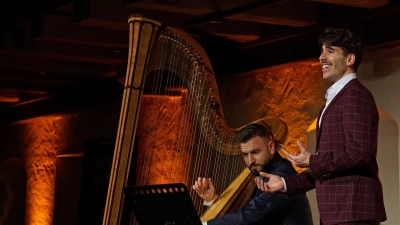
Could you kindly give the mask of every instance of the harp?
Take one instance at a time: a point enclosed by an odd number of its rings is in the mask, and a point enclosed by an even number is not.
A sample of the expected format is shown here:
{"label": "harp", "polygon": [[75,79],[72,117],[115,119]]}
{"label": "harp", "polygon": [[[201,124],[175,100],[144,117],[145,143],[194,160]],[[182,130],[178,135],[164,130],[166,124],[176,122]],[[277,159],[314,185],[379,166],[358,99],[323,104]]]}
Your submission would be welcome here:
{"label": "harp", "polygon": [[[212,177],[218,193],[222,193],[215,204],[206,211],[201,200],[194,191],[191,193],[192,199],[201,216],[201,221],[206,221],[242,207],[252,195],[255,188],[253,176],[245,166],[240,154],[239,145],[235,140],[235,135],[241,128],[233,129],[226,124],[211,63],[203,49],[192,37],[177,29],[162,26],[159,22],[136,15],[131,15],[128,20],[130,30],[128,63],[118,131],[103,220],[103,225],[116,224],[120,223],[124,199],[123,189],[133,180],[135,185],[182,183],[190,189],[196,177]],[[274,134],[277,147],[282,146],[287,136],[287,127],[284,122],[274,117],[266,117],[253,122],[271,126]],[[137,174],[134,179],[131,174]]]}

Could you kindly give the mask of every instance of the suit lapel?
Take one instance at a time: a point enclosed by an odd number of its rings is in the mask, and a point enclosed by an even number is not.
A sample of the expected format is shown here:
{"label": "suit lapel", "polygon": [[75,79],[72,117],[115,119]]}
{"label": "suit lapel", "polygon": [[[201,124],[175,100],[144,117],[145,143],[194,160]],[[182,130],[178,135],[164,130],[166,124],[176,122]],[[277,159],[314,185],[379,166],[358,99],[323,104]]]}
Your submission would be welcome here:
{"label": "suit lapel", "polygon": [[[355,78],[347,83],[341,90],[340,92],[336,94],[336,95],[332,100],[325,110],[324,114],[321,116],[323,109],[323,107],[319,115],[317,122],[317,152],[318,150],[319,141],[321,134],[320,130],[321,131],[320,127],[324,126],[323,125],[323,118],[328,114],[329,110],[334,104],[337,99],[339,99],[342,94],[351,86],[356,83],[360,83],[359,82],[358,78]],[[318,126],[320,119],[321,121],[321,126]]]}
{"label": "suit lapel", "polygon": [[317,120],[316,129],[316,141],[317,139],[316,148],[317,152],[318,152],[320,133],[320,128],[319,123],[322,118],[321,117],[324,107],[325,109],[325,104],[321,109]]}

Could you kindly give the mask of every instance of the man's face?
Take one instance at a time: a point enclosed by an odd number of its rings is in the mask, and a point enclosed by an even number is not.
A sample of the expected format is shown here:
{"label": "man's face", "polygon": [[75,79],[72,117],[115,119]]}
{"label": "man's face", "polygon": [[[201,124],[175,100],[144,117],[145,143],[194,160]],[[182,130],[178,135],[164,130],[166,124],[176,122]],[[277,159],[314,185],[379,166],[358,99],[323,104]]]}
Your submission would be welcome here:
{"label": "man's face", "polygon": [[256,177],[263,169],[273,157],[275,150],[274,142],[271,140],[259,137],[256,137],[249,140],[248,142],[240,144],[242,155],[248,168],[249,168]]}
{"label": "man's face", "polygon": [[319,58],[322,69],[323,77],[325,79],[327,79],[335,83],[335,82],[339,80],[346,75],[352,72],[352,66],[354,63],[354,55],[350,53],[347,57],[343,55],[343,50],[339,47],[326,45],[324,44],[321,48],[321,54]]}

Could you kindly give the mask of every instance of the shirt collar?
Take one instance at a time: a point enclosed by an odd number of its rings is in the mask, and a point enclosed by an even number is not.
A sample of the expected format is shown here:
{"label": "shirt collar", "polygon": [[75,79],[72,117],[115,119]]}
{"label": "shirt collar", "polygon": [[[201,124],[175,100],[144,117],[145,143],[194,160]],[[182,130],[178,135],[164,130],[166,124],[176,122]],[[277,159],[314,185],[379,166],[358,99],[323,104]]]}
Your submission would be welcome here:
{"label": "shirt collar", "polygon": [[347,75],[346,75],[339,80],[335,83],[328,89],[329,95],[330,96],[336,96],[336,94],[340,92],[343,87],[351,80],[356,78],[356,74],[355,73],[351,73]]}

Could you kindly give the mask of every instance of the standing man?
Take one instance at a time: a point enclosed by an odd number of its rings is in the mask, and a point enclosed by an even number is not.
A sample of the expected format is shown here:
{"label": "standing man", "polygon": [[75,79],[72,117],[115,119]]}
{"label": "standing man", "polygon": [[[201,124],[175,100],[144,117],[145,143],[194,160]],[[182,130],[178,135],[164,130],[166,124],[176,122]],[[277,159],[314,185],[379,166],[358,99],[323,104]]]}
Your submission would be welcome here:
{"label": "standing man", "polygon": [[356,76],[356,72],[364,52],[361,40],[357,34],[345,29],[326,28],[318,39],[321,46],[321,54],[319,58],[322,69],[323,78],[329,80],[334,83],[328,90],[326,95],[327,101],[318,119],[316,134],[317,135],[316,154],[312,156],[299,141],[300,152],[294,156],[286,152],[288,159],[293,163],[301,167],[307,167],[309,169],[297,175],[281,176],[282,177],[262,173],[261,175],[270,179],[266,184],[261,179],[256,179],[257,186],[262,190],[271,193],[278,191],[286,192],[288,197],[316,188],[317,202],[322,225],[343,224],[361,224],[376,225],[386,220],[386,215],[383,200],[382,186],[378,176],[378,167],[376,159],[379,115],[374,99],[369,90],[360,83]]}
{"label": "standing man", "polygon": [[[304,193],[297,195],[292,198],[286,198],[285,193],[267,193],[257,190],[255,195],[245,207],[218,218],[213,219],[203,223],[207,225],[248,225],[252,224],[257,225],[312,225],[312,220],[311,211],[307,197]],[[275,144],[270,127],[266,127],[259,124],[251,124],[246,126],[238,133],[237,139],[239,143],[243,158],[246,164],[253,174],[256,176],[262,171],[282,176],[286,176],[292,174],[297,174],[291,163],[287,160],[282,158],[275,150]],[[192,187],[207,202],[216,200],[217,196],[211,179],[199,178]]]}

